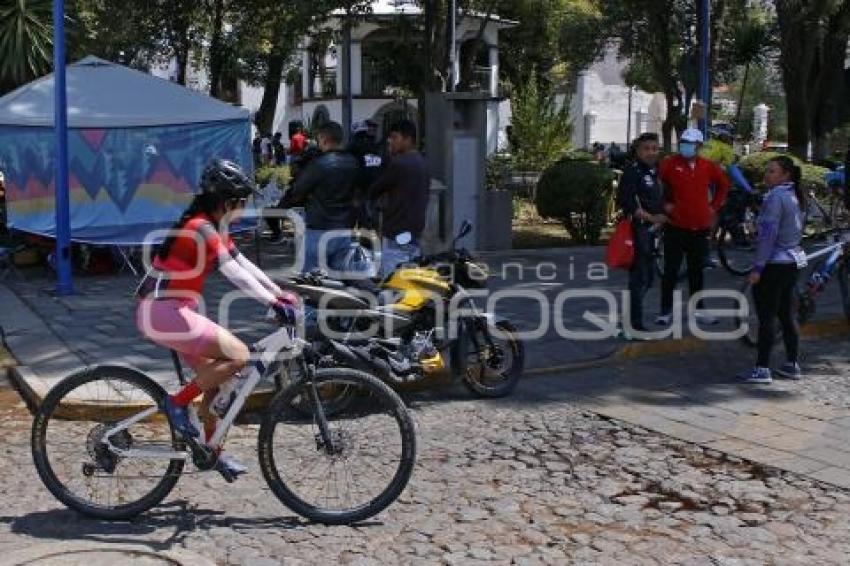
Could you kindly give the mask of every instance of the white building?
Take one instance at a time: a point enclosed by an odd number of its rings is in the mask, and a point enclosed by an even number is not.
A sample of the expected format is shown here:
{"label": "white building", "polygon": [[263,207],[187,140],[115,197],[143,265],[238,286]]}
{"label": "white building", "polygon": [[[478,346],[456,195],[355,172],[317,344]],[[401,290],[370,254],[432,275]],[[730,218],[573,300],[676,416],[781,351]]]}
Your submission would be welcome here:
{"label": "white building", "polygon": [[[615,142],[625,148],[632,139],[645,132],[653,132],[661,135],[661,126],[666,114],[666,103],[662,93],[647,93],[635,88],[630,90],[623,78],[623,73],[627,66],[627,62],[619,60],[616,45],[611,45],[606,50],[603,57],[580,74],[576,90],[570,101],[570,112],[573,125],[572,146],[586,148],[597,142],[608,144]],[[629,112],[631,97],[631,117]]]}
{"label": "white building", "polygon": [[[610,45],[602,58],[580,74],[576,90],[570,98],[570,111],[573,128],[571,143],[575,147],[588,147],[595,142],[625,144],[644,131],[661,133],[661,124],[666,114],[666,104],[662,93],[651,94],[626,86],[622,76],[627,63],[618,59],[616,45]],[[351,66],[352,122],[370,119],[378,123],[382,132],[392,122],[403,116],[416,120],[418,99],[401,97],[401,90],[390,73],[376,69],[374,53],[386,53],[387,45],[394,40],[399,18],[421,16],[420,6],[405,0],[374,0],[369,16],[358,19],[352,30]],[[287,140],[289,122],[295,119],[309,125],[330,119],[341,123],[345,96],[342,74],[344,49],[332,43],[318,52],[312,36],[303,37],[298,52],[298,80],[281,84],[271,132],[281,132]],[[493,152],[504,143],[504,127],[510,123],[510,102],[501,98],[499,90],[499,32],[516,24],[491,15],[482,38],[486,47],[477,54],[471,77],[463,77],[472,88],[491,97],[488,110],[488,152]],[[476,37],[485,16],[476,14],[458,15],[456,29],[454,77],[456,84],[461,82],[460,51]],[[264,88],[239,82],[239,102],[254,114],[260,107]],[[200,90],[208,90],[205,68],[191,68],[187,74],[187,86]],[[174,80],[177,73],[173,63],[152,70],[152,74]],[[324,26],[338,30],[342,23],[342,14],[336,14]],[[629,101],[631,97],[631,117],[629,121]]]}
{"label": "white building", "polygon": [[[404,97],[393,76],[378,69],[375,63],[378,54],[384,55],[396,36],[398,18],[420,16],[421,8],[414,3],[395,0],[376,0],[371,7],[371,13],[364,18],[358,18],[352,30],[351,65],[352,122],[373,119],[382,131],[392,122],[403,116],[416,120],[418,99]],[[299,51],[299,80],[282,83],[272,129],[288,135],[287,123],[297,119],[311,125],[328,119],[342,123],[345,88],[342,76],[344,50],[341,45],[317,46],[313,37],[308,35],[302,39]],[[475,39],[486,16],[475,14],[458,14],[456,26],[454,77],[456,85],[463,78],[474,90],[491,97],[488,125],[488,149],[495,151],[499,137],[499,131],[504,129],[509,111],[509,102],[499,97],[499,31],[516,24],[492,15],[486,23],[482,39],[486,47],[477,54],[471,77],[461,77],[460,52]],[[241,86],[241,103],[254,113],[259,107],[263,93],[262,87]],[[343,14],[336,14],[323,26],[336,30],[342,27]]]}

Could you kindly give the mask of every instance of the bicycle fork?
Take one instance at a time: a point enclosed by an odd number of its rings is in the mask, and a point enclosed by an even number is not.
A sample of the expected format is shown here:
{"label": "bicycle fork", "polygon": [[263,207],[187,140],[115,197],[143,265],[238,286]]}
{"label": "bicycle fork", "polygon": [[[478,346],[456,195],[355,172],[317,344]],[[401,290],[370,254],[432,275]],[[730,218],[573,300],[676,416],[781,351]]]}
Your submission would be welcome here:
{"label": "bicycle fork", "polygon": [[306,378],[308,386],[308,393],[313,412],[314,421],[319,430],[315,437],[317,450],[324,450],[328,456],[333,456],[339,454],[342,450],[341,442],[336,442],[332,433],[322,405],[315,379],[315,366],[312,360],[308,362],[305,358],[310,354],[305,348],[304,356],[301,358],[302,371]]}

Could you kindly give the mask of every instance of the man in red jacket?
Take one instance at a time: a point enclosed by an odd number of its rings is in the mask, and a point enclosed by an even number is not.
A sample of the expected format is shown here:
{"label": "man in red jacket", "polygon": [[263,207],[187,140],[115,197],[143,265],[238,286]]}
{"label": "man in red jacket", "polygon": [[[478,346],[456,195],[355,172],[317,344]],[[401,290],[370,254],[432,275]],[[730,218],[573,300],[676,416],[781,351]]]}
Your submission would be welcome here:
{"label": "man in red jacket", "polygon": [[[714,162],[698,156],[698,151],[704,140],[702,131],[692,128],[684,132],[679,141],[679,153],[664,160],[660,166],[659,177],[664,187],[665,212],[669,220],[664,230],[664,274],[662,280],[661,311],[655,322],[660,325],[669,325],[672,319],[673,295],[683,258],[687,259],[689,291],[692,295],[702,290],[704,265],[709,249],[708,235],[718,213],[725,201],[730,185],[728,178]],[[695,316],[708,324],[716,324],[716,319],[698,311]],[[713,186],[714,192],[712,198],[710,190]]]}

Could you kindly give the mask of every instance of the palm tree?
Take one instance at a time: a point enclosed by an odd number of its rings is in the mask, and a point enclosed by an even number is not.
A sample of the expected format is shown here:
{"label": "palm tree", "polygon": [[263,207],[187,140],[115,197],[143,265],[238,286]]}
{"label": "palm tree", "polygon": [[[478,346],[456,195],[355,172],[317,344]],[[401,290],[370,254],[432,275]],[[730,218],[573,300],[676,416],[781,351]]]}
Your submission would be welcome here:
{"label": "palm tree", "polygon": [[751,66],[763,64],[773,43],[773,37],[770,29],[763,19],[757,16],[751,16],[737,23],[733,32],[732,43],[732,57],[736,66],[744,65],[744,70],[734,124],[737,129],[740,122],[740,118]]}
{"label": "palm tree", "polygon": [[52,0],[4,0],[0,5],[0,92],[8,91],[50,71],[52,56]]}

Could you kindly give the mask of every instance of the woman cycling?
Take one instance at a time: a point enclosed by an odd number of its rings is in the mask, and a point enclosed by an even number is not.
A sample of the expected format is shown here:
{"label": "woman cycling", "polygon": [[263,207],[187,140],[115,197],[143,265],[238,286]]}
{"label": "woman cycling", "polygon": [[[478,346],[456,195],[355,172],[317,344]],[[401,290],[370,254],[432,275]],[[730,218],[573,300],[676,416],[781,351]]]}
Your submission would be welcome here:
{"label": "woman cycling", "polygon": [[[140,286],[136,325],[144,336],[156,343],[179,352],[195,373],[195,378],[177,393],[166,397],[164,409],[171,424],[183,437],[200,436],[200,432],[190,421],[187,407],[199,394],[204,394],[200,412],[207,442],[214,432],[217,420],[208,409],[220,385],[230,379],[246,365],[250,354],[247,346],[230,332],[198,312],[205,280],[214,266],[244,293],[273,308],[282,321],[295,323],[297,298],[280,290],[265,274],[238,251],[222,223],[223,218],[239,212],[254,189],[254,184],[234,162],[214,159],[203,172],[200,183],[200,190],[160,247],[153,261],[152,268]],[[219,460],[236,476],[246,469],[231,458],[222,456]]]}
{"label": "woman cycling", "polygon": [[802,374],[798,361],[799,329],[794,310],[794,292],[799,268],[805,267],[805,255],[800,246],[803,224],[804,194],[801,185],[801,170],[788,156],[780,156],[769,161],[766,168],[764,180],[769,189],[762,206],[758,221],[758,236],[754,265],[749,277],[759,324],[756,367],[741,376],[745,381],[755,383],[768,383],[772,381],[770,366],[770,356],[775,337],[775,321],[778,317],[781,325],[787,358],[787,362],[775,370],[775,374],[792,379],[800,379]]}

